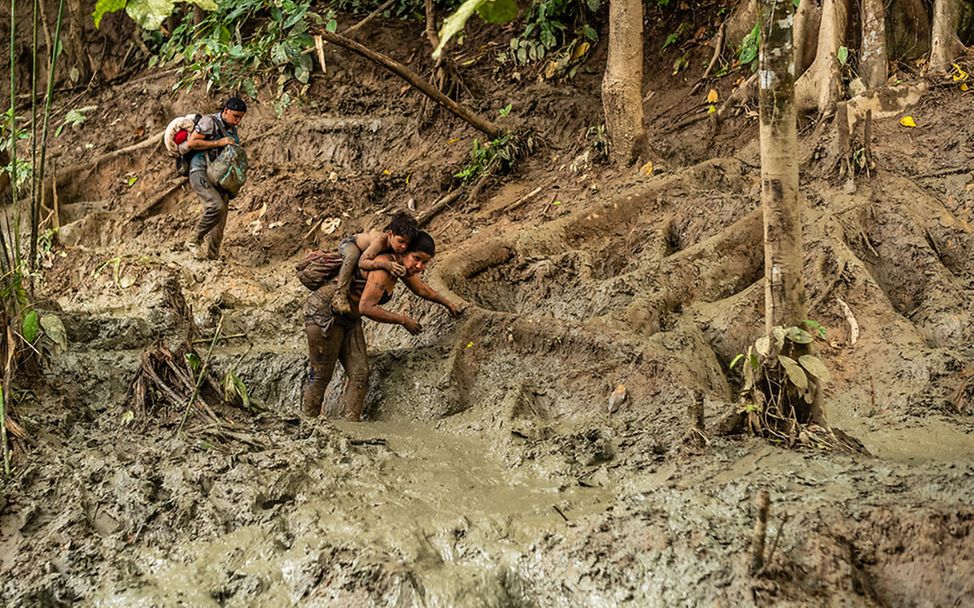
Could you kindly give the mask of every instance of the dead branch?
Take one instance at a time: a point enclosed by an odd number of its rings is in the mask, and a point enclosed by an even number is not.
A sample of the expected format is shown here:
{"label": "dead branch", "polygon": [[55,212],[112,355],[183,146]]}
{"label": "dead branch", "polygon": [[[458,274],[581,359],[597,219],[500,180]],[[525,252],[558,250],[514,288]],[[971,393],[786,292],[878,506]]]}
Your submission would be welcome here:
{"label": "dead branch", "polygon": [[[719,121],[723,119],[729,110],[739,103],[750,99],[756,95],[757,73],[755,73],[736,89],[732,93],[716,111],[716,120]],[[707,119],[712,115],[701,109],[701,114],[686,119],[672,127],[676,130],[681,130]]]}
{"label": "dead branch", "polygon": [[169,188],[151,198],[148,202],[129,217],[127,221],[129,222],[144,218],[148,214],[157,206],[160,204],[171,194],[182,187],[186,183],[186,179],[180,178],[177,182],[173,183]]}
{"label": "dead branch", "polygon": [[519,208],[531,200],[544,189],[544,186],[538,186],[522,197],[514,202],[506,206],[496,210],[492,214],[492,218],[496,218],[507,213],[509,213]]}
{"label": "dead branch", "polygon": [[715,66],[721,54],[724,40],[726,25],[726,20],[719,28],[715,45],[714,52],[708,65],[704,73],[693,86],[690,91],[690,95],[693,95],[708,77]]}
{"label": "dead branch", "polygon": [[491,138],[495,139],[502,135],[503,131],[498,125],[478,115],[468,108],[451,99],[426,81],[419,75],[402,64],[387,56],[366,47],[344,36],[322,30],[318,34],[325,40],[351,51],[383,67],[401,78],[428,97],[452,113]]}
{"label": "dead branch", "polygon": [[424,227],[428,223],[445,208],[459,199],[463,192],[463,188],[459,187],[442,197],[437,201],[427,210],[420,214],[417,219],[417,223],[420,227]]}
{"label": "dead branch", "polygon": [[694,390],[692,401],[688,404],[687,411],[689,426],[685,441],[698,447],[704,446],[708,441],[705,432],[704,405],[705,400],[703,391],[698,390]]}
{"label": "dead branch", "polygon": [[349,36],[363,27],[394,4],[395,0],[387,0],[364,18],[344,31],[342,35]]}
{"label": "dead branch", "polygon": [[84,170],[96,168],[102,163],[124,155],[130,154],[149,147],[156,145],[162,141],[165,132],[162,131],[138,143],[101,155],[90,161],[69,166],[59,172],[62,177]]}
{"label": "dead branch", "polygon": [[768,516],[770,505],[770,498],[768,490],[762,489],[758,493],[755,499],[756,517],[755,524],[752,536],[751,549],[751,574],[757,574],[762,570],[765,562],[764,555],[764,550]]}

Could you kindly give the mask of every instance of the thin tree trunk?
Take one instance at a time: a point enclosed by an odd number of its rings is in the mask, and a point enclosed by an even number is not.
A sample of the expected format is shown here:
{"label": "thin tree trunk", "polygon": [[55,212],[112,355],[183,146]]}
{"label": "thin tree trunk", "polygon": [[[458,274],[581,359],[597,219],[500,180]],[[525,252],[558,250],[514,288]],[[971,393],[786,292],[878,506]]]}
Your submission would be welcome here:
{"label": "thin tree trunk", "polygon": [[930,60],[930,69],[938,71],[945,71],[949,68],[951,63],[963,50],[963,46],[960,41],[957,34],[960,7],[959,0],[934,0],[932,31],[932,46]]}
{"label": "thin tree trunk", "polygon": [[407,67],[387,56],[372,50],[356,42],[338,34],[332,33],[322,29],[318,34],[325,40],[349,50],[378,64],[405,80],[411,85],[457,116],[464,120],[493,139],[502,135],[503,131],[498,125],[478,115],[468,108],[449,98]]}
{"label": "thin tree trunk", "polygon": [[618,164],[628,165],[636,159],[640,152],[639,148],[645,140],[641,89],[643,78],[643,9],[641,0],[610,0],[609,11],[609,36],[607,65],[602,84],[603,105],[610,145],[610,157]]}
{"label": "thin tree trunk", "polygon": [[875,88],[885,85],[887,78],[887,50],[885,17],[883,0],[861,0],[862,12],[861,26],[862,38],[860,57],[860,74],[867,88]]}
{"label": "thin tree trunk", "polygon": [[762,198],[765,232],[766,306],[766,323],[768,334],[776,325],[796,325],[806,318],[804,299],[803,260],[801,241],[801,220],[798,199],[797,125],[794,98],[794,53],[784,52],[792,43],[791,0],[761,0],[763,32],[760,56],[759,91]]}

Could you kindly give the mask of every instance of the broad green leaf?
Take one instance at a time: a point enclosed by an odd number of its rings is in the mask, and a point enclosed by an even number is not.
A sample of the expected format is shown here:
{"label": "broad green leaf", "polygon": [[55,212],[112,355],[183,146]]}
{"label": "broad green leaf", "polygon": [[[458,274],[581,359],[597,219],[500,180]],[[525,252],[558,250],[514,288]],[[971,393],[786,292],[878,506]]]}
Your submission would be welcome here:
{"label": "broad green leaf", "polygon": [[477,8],[477,13],[484,21],[494,24],[503,24],[512,20],[517,17],[518,9],[517,3],[513,0],[488,0],[481,4]]}
{"label": "broad green leaf", "polygon": [[195,373],[200,370],[201,362],[197,354],[193,352],[188,352],[185,354],[185,358]]}
{"label": "broad green leaf", "polygon": [[824,382],[831,382],[831,377],[827,368],[819,358],[813,355],[806,355],[799,356],[799,364],[813,376]]}
{"label": "broad green leaf", "polygon": [[117,12],[125,8],[127,0],[96,0],[95,7],[92,17],[96,29],[100,27],[100,22],[105,14]]}
{"label": "broad green leaf", "polygon": [[39,318],[36,310],[30,310],[24,317],[22,325],[22,335],[27,342],[33,344],[37,337],[40,331]]}
{"label": "broad green leaf", "polygon": [[807,344],[812,342],[813,340],[812,336],[807,332],[797,327],[788,327],[786,336],[791,341],[800,344]]}
{"label": "broad green leaf", "polygon": [[431,56],[435,59],[439,59],[443,49],[449,41],[457,34],[462,31],[466,23],[486,0],[465,0],[455,12],[445,19],[439,33],[440,40],[439,44]]}
{"label": "broad green leaf", "polygon": [[826,335],[826,328],[821,324],[816,321],[809,319],[807,319],[802,321],[802,322],[808,329],[810,331],[822,339],[825,339]]}
{"label": "broad green leaf", "polygon": [[797,387],[803,391],[808,388],[808,380],[806,374],[794,359],[786,356],[779,356],[778,358],[784,368],[789,380]]}
{"label": "broad green leaf", "polygon": [[175,4],[174,0],[128,0],[126,7],[127,14],[143,28],[149,30],[158,30],[166,18],[170,16],[175,8]]}
{"label": "broad green leaf", "polygon": [[837,59],[841,65],[845,65],[848,60],[849,52],[848,48],[844,46],[840,46],[837,52]]}
{"label": "broad green leaf", "polygon": [[741,44],[739,52],[739,60],[742,65],[747,65],[754,61],[758,56],[761,31],[760,30],[760,24],[756,23],[751,31],[746,35]]}
{"label": "broad green leaf", "polygon": [[47,336],[64,350],[67,350],[67,337],[65,328],[60,318],[52,314],[40,316],[40,325]]}

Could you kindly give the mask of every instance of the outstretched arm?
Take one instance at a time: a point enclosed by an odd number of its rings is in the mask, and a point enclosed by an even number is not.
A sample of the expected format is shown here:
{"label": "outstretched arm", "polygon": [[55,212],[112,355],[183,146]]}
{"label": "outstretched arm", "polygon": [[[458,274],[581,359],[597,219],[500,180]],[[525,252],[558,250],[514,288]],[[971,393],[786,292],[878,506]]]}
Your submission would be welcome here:
{"label": "outstretched arm", "polygon": [[393,313],[382,308],[378,303],[388,288],[394,285],[395,279],[390,273],[384,270],[376,270],[369,273],[365,287],[359,302],[359,310],[360,314],[381,323],[397,324],[401,325],[412,334],[417,334],[422,330],[422,326],[415,320],[410,317]]}
{"label": "outstretched arm", "polygon": [[419,275],[405,276],[402,280],[409,290],[421,298],[437,303],[447,308],[451,316],[455,318],[459,316],[461,312],[458,307],[423,282]]}

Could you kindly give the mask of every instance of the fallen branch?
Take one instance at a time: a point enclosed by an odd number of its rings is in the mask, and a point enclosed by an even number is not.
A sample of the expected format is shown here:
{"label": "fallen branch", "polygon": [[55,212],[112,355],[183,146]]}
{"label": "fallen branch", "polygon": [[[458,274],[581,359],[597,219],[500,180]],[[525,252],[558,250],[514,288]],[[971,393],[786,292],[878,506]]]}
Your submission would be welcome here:
{"label": "fallen branch", "polygon": [[426,81],[419,75],[402,64],[385,55],[370,49],[344,36],[323,30],[317,33],[325,40],[351,51],[385,68],[398,76],[431,99],[492,139],[496,139],[503,134],[503,130],[494,123],[478,115],[468,108],[451,99]]}
{"label": "fallen branch", "polygon": [[690,91],[690,95],[693,95],[709,76],[721,54],[724,40],[726,21],[719,26],[714,52],[708,65],[704,73],[693,86]]}
{"label": "fallen branch", "polygon": [[394,4],[395,0],[387,0],[364,18],[354,25],[348,28],[342,32],[343,35],[348,36],[360,29],[370,22],[376,17]]}
{"label": "fallen branch", "polygon": [[522,197],[514,202],[506,206],[496,210],[492,214],[492,218],[497,218],[504,214],[509,213],[519,208],[531,200],[543,190],[544,186],[538,186]]}
{"label": "fallen branch", "polygon": [[[716,118],[718,121],[724,118],[727,112],[736,104],[751,98],[756,94],[757,73],[755,73],[736,89],[732,93],[716,111]],[[701,110],[702,114],[686,119],[674,126],[673,129],[680,130],[707,119],[711,117],[711,113]]]}
{"label": "fallen branch", "polygon": [[364,438],[362,439],[350,439],[349,442],[350,445],[376,445],[383,446],[387,445],[387,440],[383,438]]}
{"label": "fallen branch", "polygon": [[161,131],[140,142],[102,155],[90,161],[70,166],[64,169],[59,172],[62,177],[84,170],[91,168],[96,168],[103,162],[147,148],[162,142],[164,135],[164,131]]}
{"label": "fallen branch", "polygon": [[171,194],[182,187],[187,182],[181,178],[178,181],[162,192],[156,195],[145,205],[129,217],[127,221],[131,222],[143,218],[157,206],[161,203]]}
{"label": "fallen branch", "polygon": [[459,199],[463,192],[463,188],[460,187],[443,196],[428,209],[421,213],[417,219],[417,223],[419,227],[423,227],[427,224],[446,207]]}
{"label": "fallen branch", "polygon": [[758,493],[755,499],[756,518],[752,536],[751,549],[751,562],[750,566],[752,574],[758,574],[763,568],[765,563],[764,554],[765,541],[768,515],[770,506],[770,498],[768,490],[762,489]]}
{"label": "fallen branch", "polygon": [[686,442],[696,446],[701,447],[709,443],[705,431],[704,406],[705,399],[703,391],[698,390],[693,391],[693,398],[687,408],[687,413],[689,425],[688,433],[685,438]]}
{"label": "fallen branch", "polygon": [[187,418],[190,409],[199,394],[200,389],[206,377],[207,368],[215,345],[222,329],[223,323],[223,316],[221,313],[214,335],[207,352],[201,363],[199,377],[195,384],[194,391],[185,405],[182,417],[176,431],[177,434],[181,432]]}

